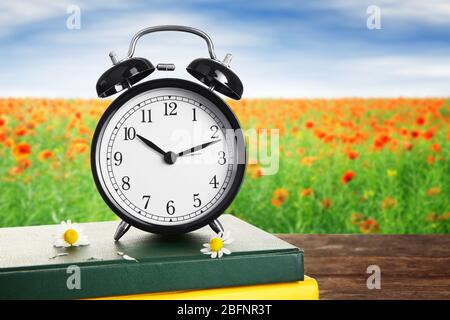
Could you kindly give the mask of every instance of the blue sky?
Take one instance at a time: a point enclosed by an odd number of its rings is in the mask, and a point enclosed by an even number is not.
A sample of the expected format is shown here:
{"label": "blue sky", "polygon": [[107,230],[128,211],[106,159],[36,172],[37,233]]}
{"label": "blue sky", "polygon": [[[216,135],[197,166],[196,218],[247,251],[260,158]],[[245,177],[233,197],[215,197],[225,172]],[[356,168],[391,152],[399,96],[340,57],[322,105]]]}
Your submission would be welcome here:
{"label": "blue sky", "polygon": [[[12,1],[0,0],[0,96],[85,97],[95,97],[95,85],[98,77],[110,66],[109,51],[114,50],[121,57],[125,56],[132,35],[141,28],[161,24],[182,24],[197,27],[209,33],[215,43],[217,55],[222,58],[228,51],[233,54],[232,68],[244,82],[244,97],[341,97],[450,96],[450,2],[433,0],[387,1],[364,0],[252,1],[214,0],[154,1],[124,1],[46,0]],[[138,44],[136,54],[150,59],[154,64],[166,62],[175,63],[177,67],[175,73],[154,72],[151,77],[175,76],[190,79],[184,68],[194,58],[207,56],[206,46],[200,38],[184,34],[162,33],[144,36]],[[368,16],[366,12],[368,5],[377,5],[381,10],[381,30],[369,30],[365,24]],[[66,26],[68,5],[78,5],[81,10],[81,29],[69,30]]]}

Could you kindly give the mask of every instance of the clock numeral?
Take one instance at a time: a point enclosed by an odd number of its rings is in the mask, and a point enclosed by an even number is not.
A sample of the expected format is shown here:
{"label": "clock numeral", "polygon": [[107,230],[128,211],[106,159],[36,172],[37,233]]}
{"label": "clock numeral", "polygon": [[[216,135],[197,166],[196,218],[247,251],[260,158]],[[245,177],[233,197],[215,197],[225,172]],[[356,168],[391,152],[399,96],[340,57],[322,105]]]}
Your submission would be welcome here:
{"label": "clock numeral", "polygon": [[213,133],[211,137],[211,139],[218,139],[219,137],[218,133],[219,129],[220,128],[216,125],[214,125],[210,127],[210,129]]}
{"label": "clock numeral", "polygon": [[168,201],[166,206],[166,210],[169,215],[173,215],[175,213],[175,209],[174,202],[175,201],[172,200]]}
{"label": "clock numeral", "polygon": [[145,209],[149,208],[148,207],[148,206],[150,199],[150,195],[143,195],[142,198],[142,200],[145,200],[144,210]]}
{"label": "clock numeral", "polygon": [[134,127],[124,127],[124,140],[131,140],[135,139],[136,135],[136,131]]}
{"label": "clock numeral", "polygon": [[147,109],[147,110],[142,109],[141,112],[141,122],[144,123],[151,123],[152,121],[151,109]]}
{"label": "clock numeral", "polygon": [[195,193],[197,194],[193,194],[193,198],[194,202],[193,206],[196,208],[200,207],[202,202],[201,201],[199,197],[198,199],[199,193]]}
{"label": "clock numeral", "polygon": [[175,102],[172,102],[168,103],[164,103],[165,111],[164,116],[178,115],[177,114],[177,104]]}
{"label": "clock numeral", "polygon": [[122,189],[126,191],[130,189],[130,177],[128,176],[124,176],[122,179]]}
{"label": "clock numeral", "polygon": [[226,160],[225,155],[226,155],[224,151],[219,151],[218,153],[219,157],[218,162],[220,165],[224,165],[226,162]]}
{"label": "clock numeral", "polygon": [[213,185],[213,188],[216,189],[218,188],[219,183],[218,183],[216,175],[214,175],[214,176],[209,183],[211,185]]}
{"label": "clock numeral", "polygon": [[113,157],[115,161],[114,165],[116,166],[120,166],[122,164],[123,156],[121,152],[115,152]]}
{"label": "clock numeral", "polygon": [[194,108],[192,108],[193,113],[193,117],[192,121],[197,121],[196,113],[196,109]]}

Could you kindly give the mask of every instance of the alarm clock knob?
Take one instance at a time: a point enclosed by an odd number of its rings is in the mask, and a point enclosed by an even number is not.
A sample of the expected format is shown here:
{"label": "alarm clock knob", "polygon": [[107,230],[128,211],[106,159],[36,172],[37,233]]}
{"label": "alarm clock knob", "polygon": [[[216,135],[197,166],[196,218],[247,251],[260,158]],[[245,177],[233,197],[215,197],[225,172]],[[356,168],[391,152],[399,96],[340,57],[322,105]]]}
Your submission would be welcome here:
{"label": "alarm clock knob", "polygon": [[227,53],[222,62],[223,64],[229,68],[230,66],[231,61],[232,59],[232,55],[231,53]]}
{"label": "alarm clock knob", "polygon": [[115,65],[119,63],[119,60],[116,53],[113,51],[112,50],[109,54],[109,56],[114,66]]}
{"label": "alarm clock knob", "polygon": [[157,63],[156,69],[160,71],[174,71],[175,69],[175,65],[171,63],[159,63],[158,65]]}

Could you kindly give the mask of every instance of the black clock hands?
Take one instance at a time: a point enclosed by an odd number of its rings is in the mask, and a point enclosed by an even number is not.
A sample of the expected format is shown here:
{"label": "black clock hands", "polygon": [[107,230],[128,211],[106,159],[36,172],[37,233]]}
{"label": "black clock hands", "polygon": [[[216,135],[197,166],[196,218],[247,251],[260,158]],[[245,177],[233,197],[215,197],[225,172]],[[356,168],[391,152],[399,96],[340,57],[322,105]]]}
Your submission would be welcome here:
{"label": "black clock hands", "polygon": [[203,149],[207,147],[220,141],[221,141],[220,139],[218,140],[216,140],[205,143],[202,144],[191,148],[181,152],[176,155],[180,157],[181,157],[192,153]]}
{"label": "black clock hands", "polygon": [[162,155],[164,160],[167,164],[173,164],[175,163],[177,158],[177,154],[171,151],[167,152],[166,152],[159,147],[155,144],[154,143],[138,134],[136,136],[145,144]]}
{"label": "black clock hands", "polygon": [[159,147],[155,144],[149,140],[145,138],[138,134],[137,133],[137,137],[145,144],[162,155],[165,156],[166,154],[166,152],[164,151]]}
{"label": "black clock hands", "polygon": [[168,164],[173,164],[175,163],[177,158],[180,157],[187,155],[192,155],[197,151],[201,150],[207,147],[220,141],[222,141],[220,139],[204,143],[191,148],[186,150],[179,153],[175,153],[171,151],[166,152],[156,145],[156,144],[142,136],[138,134],[136,136],[145,144],[149,147],[157,152],[163,156],[164,161]]}

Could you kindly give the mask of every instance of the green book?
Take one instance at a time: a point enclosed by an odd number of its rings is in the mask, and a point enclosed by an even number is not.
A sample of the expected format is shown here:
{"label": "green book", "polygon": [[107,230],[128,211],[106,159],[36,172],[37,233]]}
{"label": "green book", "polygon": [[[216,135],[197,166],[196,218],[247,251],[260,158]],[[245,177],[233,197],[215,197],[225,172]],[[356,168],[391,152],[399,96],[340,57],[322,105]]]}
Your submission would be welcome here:
{"label": "green book", "polygon": [[[199,251],[204,243],[208,243],[214,232],[208,227],[183,235],[169,237],[152,234],[133,228],[117,243],[112,238],[119,221],[87,223],[79,224],[88,237],[90,245],[81,247],[53,248],[53,236],[57,231],[58,225],[53,225],[11,228],[0,228],[0,299],[67,299],[96,297],[179,290],[200,289],[296,281],[304,279],[303,251],[231,215],[223,215],[220,219],[226,230],[230,232],[234,242],[225,246],[233,252],[219,259],[213,259]],[[124,255],[138,260],[126,260]]]}

